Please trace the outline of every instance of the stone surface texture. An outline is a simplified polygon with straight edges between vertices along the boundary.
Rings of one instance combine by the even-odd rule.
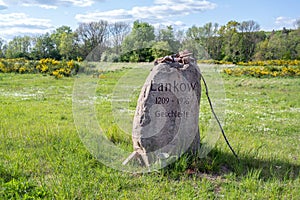
[[[191,62],[188,64],[182,65],[178,63],[160,63],[153,68],[147,78],[139,96],[133,123],[132,136],[134,151],[144,153],[148,159],[150,165],[155,162],[163,155],[164,158],[173,157],[179,158],[184,152],[196,154],[200,147],[199,118],[199,111],[201,91],[200,78],[200,71],[198,67],[195,63]]]

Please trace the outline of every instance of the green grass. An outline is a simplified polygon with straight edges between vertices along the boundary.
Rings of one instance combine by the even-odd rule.
[[[0,199],[146,199],[300,199],[300,180],[299,176],[300,164],[300,123],[300,78],[266,78],[260,79],[248,77],[234,77],[222,75],[225,86],[226,96],[226,122],[224,127],[228,138],[240,157],[240,163],[236,160],[221,137],[216,146],[206,158],[195,160],[185,157],[163,170],[146,174],[133,174],[121,172],[107,167],[92,156],[80,139],[75,126],[72,111],[72,98],[73,86],[76,78],[65,78],[57,80],[49,76],[22,74],[0,74]],[[105,73],[105,77],[100,79],[95,93],[97,97],[96,106],[99,122],[108,138],[117,145],[131,152],[131,137],[118,129],[116,120],[110,115],[112,108],[110,103],[111,93],[119,79],[129,71],[124,69],[113,72]],[[138,89],[133,91],[133,103],[138,94]],[[134,110],[136,104],[130,103],[129,110]],[[208,105],[202,102],[202,106]]]

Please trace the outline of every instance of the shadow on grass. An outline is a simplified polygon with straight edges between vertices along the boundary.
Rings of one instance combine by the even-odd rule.
[[[239,160],[232,154],[223,152],[219,150],[213,149],[206,158],[198,159],[193,159],[186,156],[181,157],[178,161],[167,167],[168,168],[163,169],[163,173],[167,175],[172,175],[175,179],[180,173],[197,174],[201,175],[205,174],[211,177],[216,177],[223,176],[231,174],[239,178],[247,176],[250,174],[256,173],[259,179],[266,181],[271,180],[293,180],[300,176],[300,165],[291,163],[285,161],[273,159],[265,160],[256,158],[250,155],[239,155]]]

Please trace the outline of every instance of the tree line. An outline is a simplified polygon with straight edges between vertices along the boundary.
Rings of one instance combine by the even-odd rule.
[[[233,62],[247,62],[253,60],[274,60],[278,59],[289,60],[300,59],[300,20],[296,21],[294,29],[285,29],[269,32],[261,31],[258,23],[252,20],[240,22],[234,21],[230,21],[225,25],[220,25],[216,23],[208,23],[203,26],[193,26],[184,31],[182,30],[174,30],[173,26],[168,26],[161,28],[156,28],[147,22],[136,21],[131,25],[124,22],[109,23],[103,20],[97,22],[83,23],[79,24],[78,28],[74,32],[69,26],[62,26],[51,32],[36,36],[16,36],[11,41],[7,42],[0,38],[0,58],[25,58],[31,60],[37,60],[45,58],[52,58],[58,60],[68,60],[81,58],[93,61],[128,62],[149,62],[159,57],[176,52],[183,49],[188,49],[193,52],[196,59],[206,59],[221,60]]]

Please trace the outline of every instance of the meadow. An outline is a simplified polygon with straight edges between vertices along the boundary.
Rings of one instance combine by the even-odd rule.
[[[155,172],[138,174],[128,173],[113,169],[103,164],[91,154],[82,141],[77,131],[72,110],[72,103],[74,84],[81,75],[56,79],[52,76],[41,74],[30,74],[0,73],[0,199],[300,199],[300,159],[299,155],[300,149],[300,79],[296,77],[271,77],[231,76],[225,73],[221,73],[226,94],[225,121],[224,128],[228,138],[239,156],[239,162],[232,154],[223,139],[219,139],[216,145],[207,157],[199,159],[182,158],[170,166]],[[103,69],[100,74],[87,75],[96,82],[96,109],[98,113],[98,119],[109,140],[127,150],[132,150],[130,135],[122,134],[112,116],[111,94],[121,77],[132,69],[128,63],[125,68],[119,67],[112,67],[114,71],[109,71],[110,67]],[[207,103],[200,104],[204,112],[208,112]],[[135,104],[130,104],[129,108],[134,112]]]

